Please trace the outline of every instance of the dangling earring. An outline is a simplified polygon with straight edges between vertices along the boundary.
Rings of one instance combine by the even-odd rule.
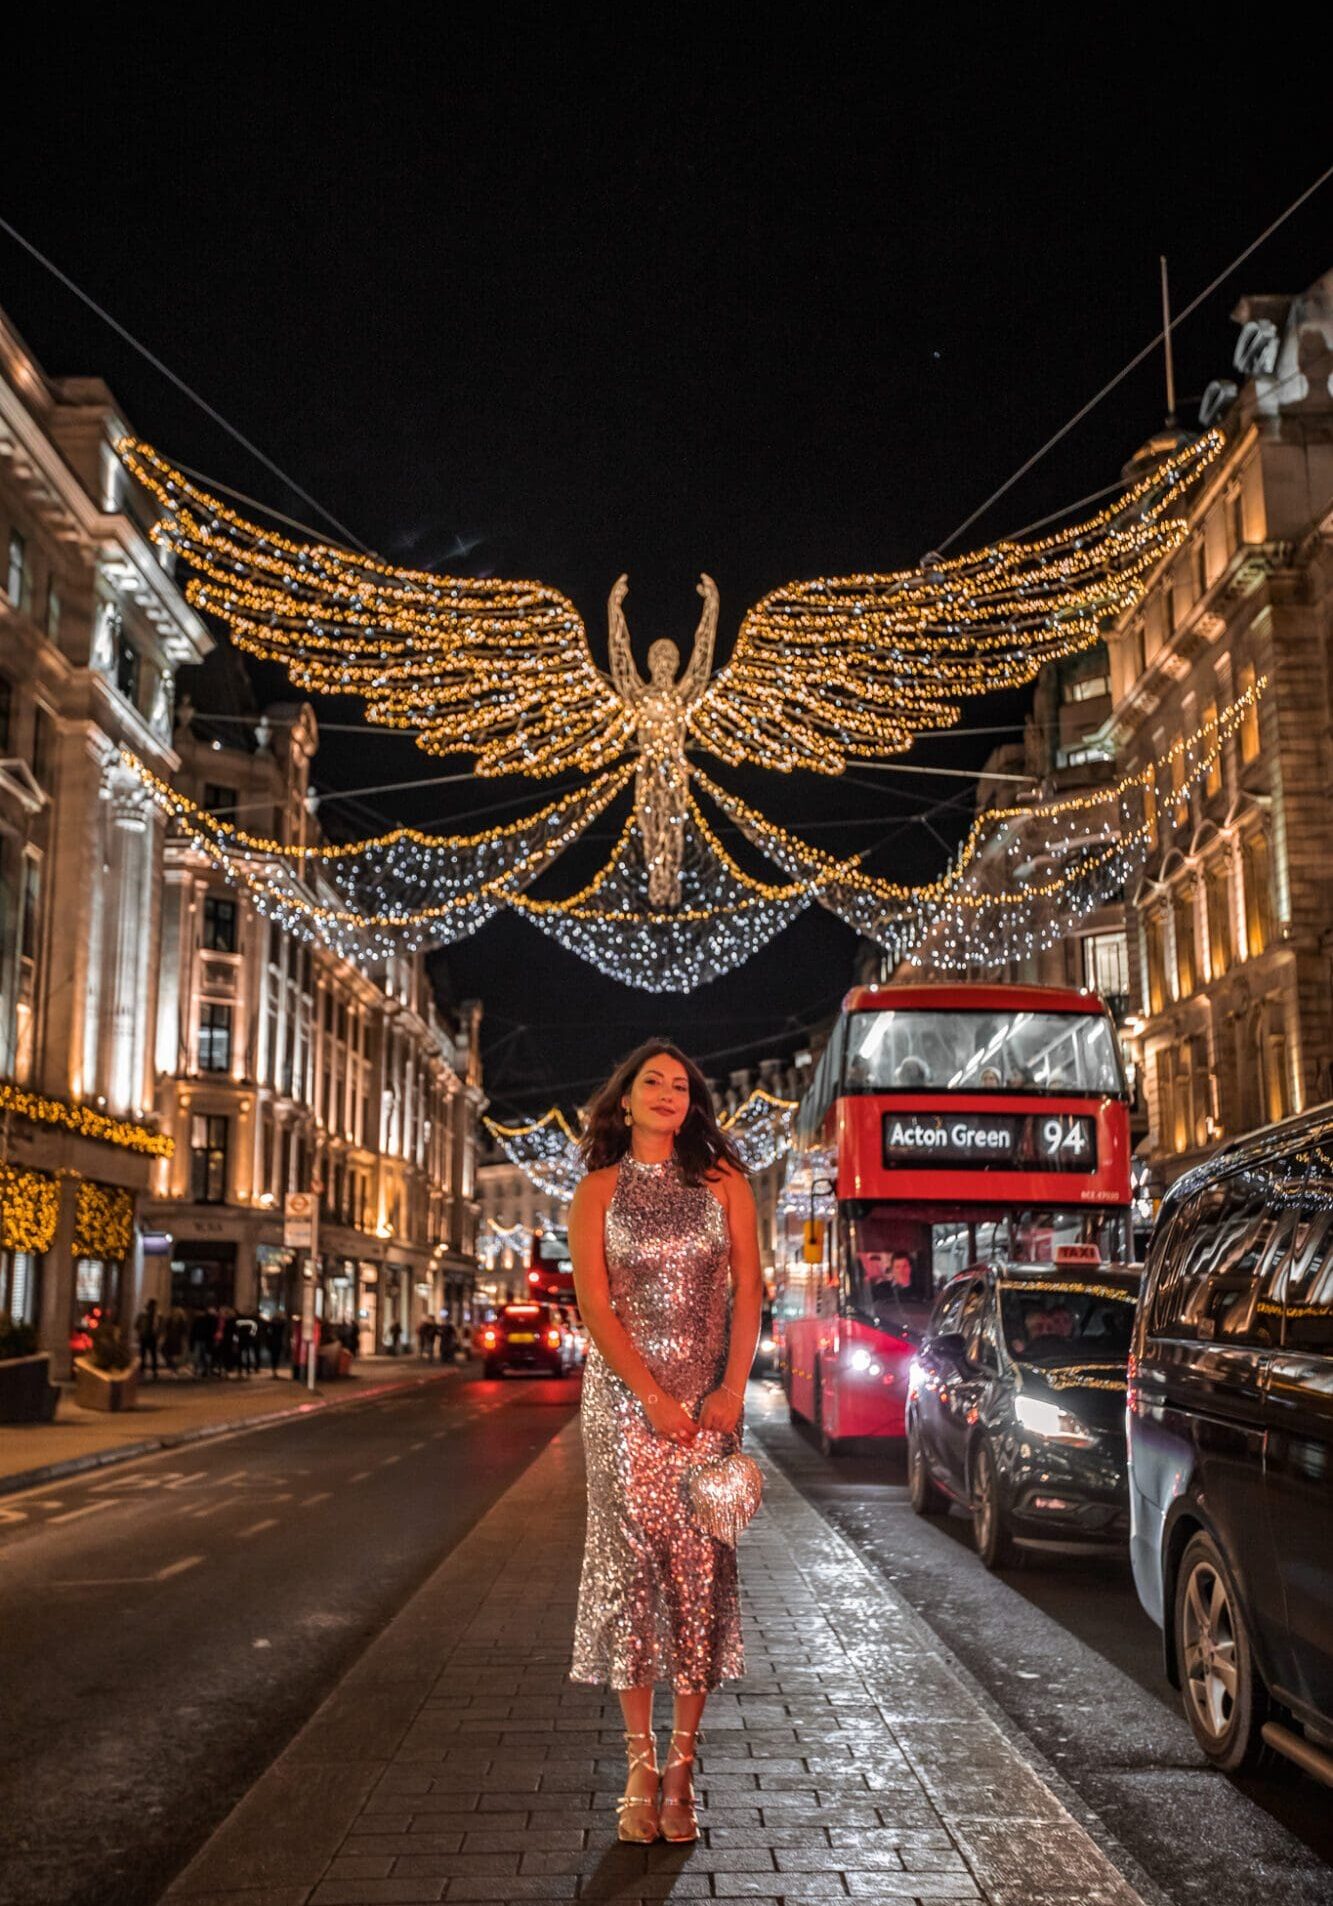
[[[627,1127],[632,1127],[634,1122],[632,1113],[627,1107],[624,1114],[624,1122]]]

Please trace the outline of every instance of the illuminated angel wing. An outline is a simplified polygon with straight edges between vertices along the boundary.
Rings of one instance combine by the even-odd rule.
[[[330,545],[298,541],[250,522],[197,486],[144,443],[125,439],[118,448],[126,467],[156,498],[164,512],[154,532],[193,571],[185,592],[193,605],[220,618],[239,647],[283,666],[295,685],[312,692],[357,694],[372,722],[416,731],[418,744],[434,754],[474,754],[478,773],[547,776],[572,768],[595,770],[621,755],[632,730],[631,712],[592,663],[582,619],[566,597],[540,583],[455,578],[401,568]]]
[[[957,559],[928,558],[914,571],[793,583],[766,596],[745,617],[733,655],[690,710],[691,737],[728,763],[748,760],[782,771],[843,772],[849,757],[880,758],[904,751],[921,731],[951,725],[958,717],[958,697],[1028,682],[1044,664],[1094,643],[1108,621],[1139,601],[1155,568],[1185,538],[1187,523],[1174,511],[1184,491],[1222,446],[1216,431],[1176,453],[1095,518],[1040,541],[1003,543]]]

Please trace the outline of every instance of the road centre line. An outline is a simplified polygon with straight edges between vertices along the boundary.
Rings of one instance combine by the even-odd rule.
[[[387,1466],[399,1462],[402,1458],[400,1452],[386,1457],[380,1461],[379,1466]]]
[[[243,1530],[237,1532],[237,1539],[246,1539],[254,1536],[268,1529],[278,1526],[279,1518],[268,1518],[258,1522]]]
[[[165,1567],[158,1572],[155,1579],[160,1582],[170,1579],[183,1573],[203,1562],[205,1558],[201,1555],[186,1557]]]
[[[303,1500],[299,1507],[309,1507],[330,1499],[333,1492],[323,1491],[314,1494]]]
[[[64,1523],[99,1511],[117,1506],[117,1501],[105,1498],[50,1518],[52,1525]]]
[[[351,1483],[355,1483],[367,1479],[371,1473],[368,1469],[353,1474],[347,1479]]]

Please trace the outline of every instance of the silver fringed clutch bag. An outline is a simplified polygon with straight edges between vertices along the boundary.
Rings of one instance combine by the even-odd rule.
[[[761,1504],[763,1484],[762,1473],[757,1463],[740,1449],[738,1437],[706,1433],[696,1440],[695,1451],[706,1438],[712,1445],[721,1445],[724,1453],[704,1453],[698,1456],[684,1479],[687,1498],[696,1523],[708,1534],[732,1547]]]

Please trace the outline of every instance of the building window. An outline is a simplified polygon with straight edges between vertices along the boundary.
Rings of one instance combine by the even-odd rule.
[[[236,788],[210,782],[204,783],[202,806],[210,814],[231,816],[237,808],[237,793]]]
[[[138,650],[121,627],[118,635],[115,658],[115,680],[117,689],[128,701],[137,706],[137,695],[139,682],[140,660]]]
[[[53,578],[48,584],[45,626],[47,637],[53,642],[58,641],[61,618],[61,599],[57,585]]]
[[[1154,908],[1143,916],[1144,953],[1146,984],[1146,1003],[1149,1013],[1155,1015],[1164,1010],[1167,999],[1165,975],[1164,918],[1162,910]]]
[[[1270,1123],[1285,1118],[1291,1110],[1288,1080],[1288,1060],[1286,1035],[1281,1013],[1275,1010],[1271,1014],[1266,1011],[1261,1022],[1260,1043],[1261,1093],[1267,1119]]]
[[[1253,664],[1246,663],[1240,670],[1237,679],[1237,689],[1238,699],[1249,697],[1240,721],[1239,734],[1241,758],[1244,763],[1254,762],[1260,752],[1260,735],[1258,709],[1254,694],[1256,686],[1256,672]]]
[[[211,894],[205,896],[203,906],[202,937],[204,950],[234,953],[237,949],[237,909],[235,900]]]
[[[31,763],[34,778],[43,789],[49,792],[52,784],[55,758],[55,724],[49,710],[40,702],[35,705]]]
[[[207,1001],[202,1004],[199,1031],[199,1066],[202,1071],[225,1072],[230,1069],[232,1034],[232,1008],[228,1005]]]
[[[1204,794],[1209,797],[1217,794],[1222,787],[1221,753],[1217,735],[1218,708],[1216,701],[1210,701],[1204,708],[1205,747],[1211,750],[1204,778]]]
[[[1182,747],[1170,756],[1170,776],[1173,804],[1173,818],[1177,829],[1188,824],[1190,814],[1188,793],[1186,788],[1187,768],[1185,752]]]
[[[1267,837],[1256,830],[1247,836],[1242,848],[1247,952],[1250,957],[1258,956],[1271,943],[1273,936],[1273,915],[1271,885],[1271,856]]]
[[[1215,980],[1226,972],[1234,961],[1235,953],[1229,867],[1226,857],[1219,857],[1210,866],[1205,877],[1205,885],[1209,948],[1209,976]]]
[[[30,609],[31,589],[31,576],[28,563],[25,539],[17,529],[11,529],[9,540],[6,591],[9,601],[13,606],[26,612]]]
[[[200,1203],[222,1203],[226,1201],[227,1184],[228,1118],[224,1115],[208,1115],[194,1114],[191,1123],[192,1168],[191,1193],[194,1201]]]
[[[1126,1000],[1129,992],[1129,975],[1127,937],[1123,931],[1087,934],[1083,939],[1083,967],[1084,983],[1106,1001]]]
[[[1176,998],[1188,997],[1196,990],[1197,980],[1195,954],[1194,908],[1192,891],[1188,887],[1175,895],[1172,905],[1175,948]]]

